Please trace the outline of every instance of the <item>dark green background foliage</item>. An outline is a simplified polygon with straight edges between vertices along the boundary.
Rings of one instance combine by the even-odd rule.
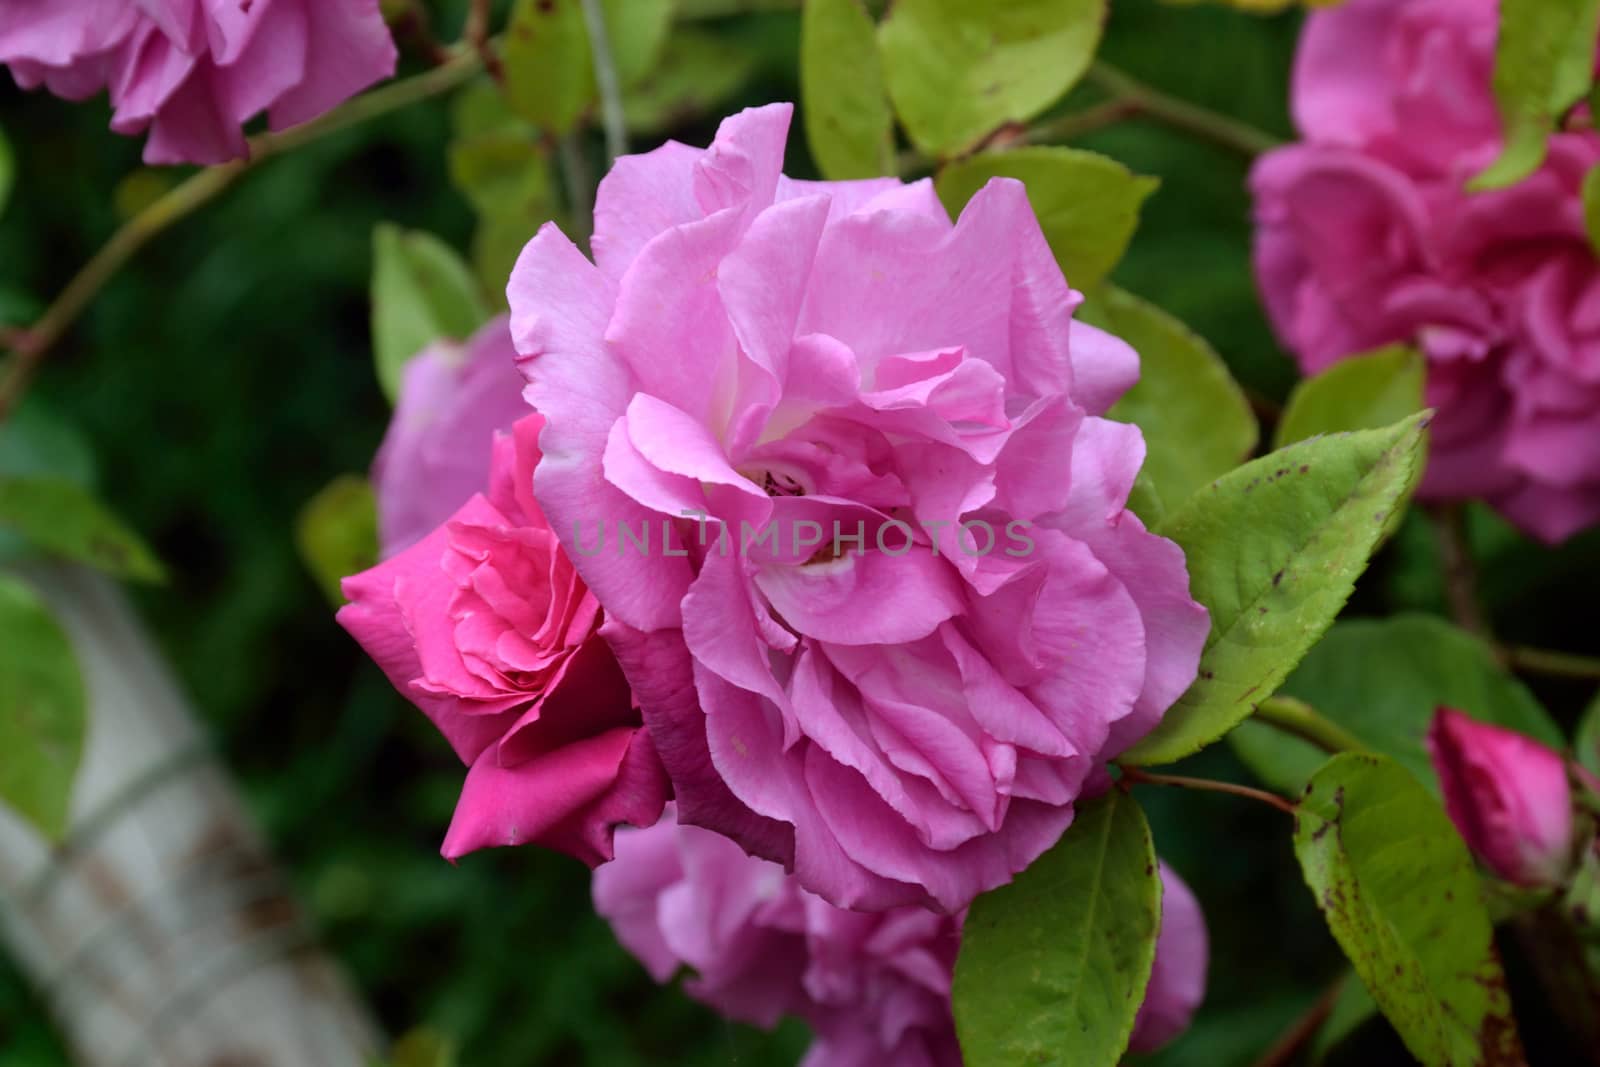
[[[448,749],[340,630],[293,546],[298,509],[334,476],[366,468],[389,413],[372,371],[367,298],[372,228],[383,220],[435,233],[465,251],[474,214],[447,178],[448,103],[437,100],[273,161],[202,213],[161,238],[110,286],[49,364],[31,397],[81,427],[97,453],[100,496],[148,538],[172,572],[169,585],[133,590],[332,948],[394,1034],[424,1025],[458,1042],[465,1065],[793,1062],[807,1039],[795,1024],[773,1037],[722,1022],[672,989],[658,989],[590,910],[587,871],[566,857],[527,849],[475,855],[454,869],[436,854],[463,773]],[[1193,886],[1208,912],[1214,952],[1208,1003],[1190,1035],[1152,1061],[1171,1067],[1247,1064],[1342,971],[1340,956],[1301,881],[1284,815],[1230,797],[1142,790],[1158,850]],[[1211,341],[1257,397],[1281,402],[1296,377],[1264,323],[1249,272],[1246,164],[1228,151],[1134,122],[1077,141],[1162,181],[1113,280],[1173,313]],[[107,134],[104,102],[76,106],[7,86],[0,90],[0,119],[19,152],[18,190],[0,225],[0,318],[27,322],[125,215],[176,178],[138,168],[138,143]],[[1288,137],[1285,95],[1297,16],[1255,20],[1224,9],[1116,0],[1101,55],[1156,86]],[[1534,549],[1486,514],[1471,515],[1493,619],[1505,639],[1600,652],[1591,606],[1600,598],[1600,537],[1592,535],[1553,553]],[[1443,610],[1432,534],[1413,517],[1359,584],[1350,615]],[[752,55],[751,75],[728,107],[797,98],[799,15],[779,11],[700,23]],[[66,1063],[41,1009],[14,973],[0,970],[0,1067]],[[1215,746],[1177,770],[1248,781],[1228,746]],[[1398,1047],[1380,1022],[1345,1049],[1371,1063],[1395,1062]],[[1587,692],[1551,683],[1538,692],[1568,728]],[[675,128],[679,140],[706,144],[718,118],[708,113]],[[798,121],[791,137],[790,173],[812,175]],[[1518,1005],[1530,1044],[1539,1032],[1537,1005]],[[461,4],[439,4],[440,27],[459,26]],[[1094,97],[1081,88],[1058,107],[1069,111]],[[1559,1050],[1531,1049],[1538,1062],[1561,1063]]]

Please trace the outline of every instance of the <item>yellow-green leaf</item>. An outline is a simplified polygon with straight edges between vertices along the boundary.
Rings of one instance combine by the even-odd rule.
[[[1593,81],[1595,43],[1600,27],[1600,0],[1501,0],[1493,86],[1505,133],[1505,145],[1499,157],[1468,184],[1475,191],[1511,186],[1534,172],[1544,160],[1550,135],[1566,110],[1585,96]]]
[[[1211,611],[1211,627],[1194,685],[1169,709],[1156,729],[1124,755],[1124,762],[1158,764],[1181,759],[1228,733],[1268,697],[1335,620],[1384,535],[1395,511],[1404,506],[1420,475],[1427,415],[1417,415],[1390,427],[1317,438],[1289,446],[1236,469],[1193,496],[1158,528],[1185,549],[1193,596]]]
[[[825,178],[835,180],[863,178],[895,173],[893,123],[877,49],[875,24],[860,0],[810,0],[803,9],[801,32],[801,98],[806,134],[814,157]]]
[[[504,85],[511,108],[543,129],[558,135],[568,133],[592,106],[598,93],[588,30],[580,0],[517,0],[503,42]],[[610,50],[620,82],[625,88],[648,73],[658,59],[673,17],[671,0],[604,0],[602,8]]]
[[[1003,124],[1029,121],[1060,99],[1085,74],[1099,42],[1106,15],[1105,0],[896,0],[879,29],[879,42],[890,98],[913,143],[928,156],[948,158],[970,149]]]
[[[99,569],[114,576],[147,582],[159,582],[165,579],[164,567],[142,539],[80,484],[65,479],[22,477],[12,478],[0,477],[0,529],[10,530],[35,549]]]
[[[1408,346],[1396,345],[1340,361],[1320,374],[1299,384],[1291,395],[1277,429],[1275,440],[1276,448],[1320,434],[1381,427],[1392,424],[1422,409],[1426,366],[1420,353]]]
[[[406,231],[387,223],[374,229],[374,264],[372,284],[372,335],[378,379],[391,403],[398,397],[404,365],[418,352],[440,339],[465,340],[491,315],[470,269],[453,249],[438,238],[420,231]]]
[[[340,585],[342,579],[368,569],[378,561],[377,515],[374,493],[367,478],[346,473],[335,478],[304,505],[296,521],[295,541],[303,562],[331,603],[337,606],[345,602]]]
[[[1143,430],[1148,454],[1140,477],[1148,482],[1145,491],[1159,499],[1161,512],[1177,508],[1192,494],[1245,461],[1258,443],[1259,427],[1247,399],[1220,356],[1200,337],[1166,312],[1121,289],[1105,284],[1093,293],[1078,316],[1128,342],[1140,356],[1140,380],[1108,413],[1109,418],[1135,423]],[[1160,520],[1147,514],[1149,505],[1134,510],[1149,524]]]
[[[80,762],[87,728],[87,698],[76,655],[64,631],[32,590],[11,576],[0,574],[0,717],[0,799],[49,837],[58,840],[67,830],[72,786]]]

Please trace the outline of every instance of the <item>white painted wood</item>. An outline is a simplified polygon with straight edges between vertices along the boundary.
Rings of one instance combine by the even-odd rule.
[[[53,849],[15,815],[0,807],[0,929],[8,952],[38,984],[80,1063],[87,1067],[367,1067],[378,1044],[376,1028],[337,967],[315,944],[300,908],[273,862],[225,770],[212,754],[168,666],[117,584],[93,571],[69,565],[38,564],[15,570],[50,606],[71,638],[83,671],[91,706],[87,747],[72,798],[73,828],[65,846]]]

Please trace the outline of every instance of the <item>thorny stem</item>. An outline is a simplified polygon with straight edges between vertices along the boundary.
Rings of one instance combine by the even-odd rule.
[[[1304,702],[1294,698],[1279,695],[1264,700],[1257,707],[1253,715],[1254,719],[1313,744],[1331,754],[1365,751],[1367,747],[1361,740]]]
[[[626,123],[619,76],[613,57],[604,14],[600,0],[580,0],[589,38],[606,142],[608,160],[614,160],[627,153]]]
[[[151,240],[214,199],[263,162],[324,137],[455,89],[483,68],[482,60],[474,53],[465,53],[432,70],[367,93],[312,121],[291,129],[250,138],[248,158],[208,168],[195,174],[125,222],[72,279],[38,320],[26,328],[13,328],[0,335],[0,339],[13,353],[0,380],[0,422],[9,416],[41,363],[112,277]]]
[[[1294,805],[1280,797],[1268,792],[1239,784],[1209,779],[1151,773],[1136,767],[1119,765],[1124,781],[1134,784],[1145,784],[1160,785],[1227,794],[1246,798],[1267,804],[1289,815],[1294,815],[1296,810]]]

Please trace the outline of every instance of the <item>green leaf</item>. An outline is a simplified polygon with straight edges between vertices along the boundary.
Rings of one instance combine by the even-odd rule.
[[[945,166],[936,178],[939,197],[952,215],[958,214],[972,196],[995,176],[1021,179],[1050,247],[1070,284],[1079,289],[1090,289],[1099,283],[1121,258],[1138,224],[1140,207],[1160,183],[1155,179],[1136,175],[1114,159],[1088,151],[1060,147],[1038,146],[999,152],[988,152]]]
[[[482,216],[536,220],[526,234],[530,239],[539,223],[551,217],[556,210],[556,195],[549,165],[537,143],[513,134],[485,134],[466,139],[454,141],[449,148],[449,167],[452,180]]]
[[[754,75],[758,64],[755,52],[716,34],[683,29],[673,31],[655,68],[624,95],[624,113],[628,130],[637,135],[657,136],[682,125],[717,115]]]
[[[800,71],[802,110],[808,142],[822,176],[835,181],[895,174],[893,118],[884,86],[873,21],[860,0],[810,0],[802,10]]]
[[[1380,541],[1394,512],[1404,505],[1421,472],[1426,414],[1380,430],[1361,431],[1300,442],[1233,470],[1193,497],[1159,528],[1186,550],[1193,596],[1211,611],[1211,627],[1195,683],[1166,714],[1157,728],[1122,758],[1133,763],[1161,764],[1187,756],[1231,730],[1269,695],[1334,621]]]
[[[14,532],[35,549],[91,566],[114,576],[149,582],[164,581],[166,572],[157,558],[135,533],[79,484],[64,479],[0,477],[0,527]]]
[[[4,801],[51,839],[60,839],[68,827],[70,795],[86,738],[87,696],[75,654],[66,634],[31,589],[13,578],[0,573],[0,669],[0,753],[0,801]]]
[[[1524,1063],[1522,1051],[1478,878],[1466,848],[1438,801],[1400,765],[1379,756],[1347,754],[1332,758],[1308,784],[1296,818],[1295,849],[1307,882],[1335,937],[1376,1002],[1415,1056],[1429,1067],[1465,1067]]]
[[[1425,366],[1420,353],[1406,346],[1396,345],[1339,361],[1322,373],[1299,384],[1291,394],[1277,430],[1275,448],[1322,434],[1387,426],[1423,409]]]
[[[1498,159],[1468,183],[1468,188],[1477,191],[1507,187],[1532,174],[1543,163],[1550,135],[1567,109],[1584,97],[1592,83],[1595,43],[1600,27],[1600,0],[1499,0],[1500,20],[1492,85],[1504,126],[1506,143]]]
[[[1557,749],[1563,746],[1562,733],[1525,686],[1501,667],[1492,651],[1477,638],[1434,616],[1410,615],[1378,620],[1352,620],[1336,624],[1282,686],[1284,692],[1307,702],[1377,752],[1390,756],[1437,793],[1438,787],[1425,746],[1426,733],[1438,706],[1450,706],[1481,720],[1523,733]],[[1323,761],[1321,750],[1260,723],[1245,722],[1229,736],[1239,755],[1265,783],[1287,792],[1298,792]]]
[[[1375,1015],[1378,1009],[1370,994],[1357,976],[1347,975],[1341,982],[1341,987],[1331,1011],[1309,1046],[1312,1064],[1320,1064],[1331,1051]]]
[[[398,397],[404,365],[421,350],[441,339],[465,340],[491,315],[470,269],[450,246],[427,232],[405,231],[391,224],[380,224],[374,231],[374,270],[372,282],[372,330],[378,380],[391,403]]]
[[[14,188],[16,170],[15,165],[15,155],[10,141],[3,129],[0,129],[0,213],[3,213]]]
[[[527,119],[557,136],[571,131],[595,101],[597,94],[595,73],[588,32],[580,0],[517,0],[505,35],[502,53],[505,89],[512,109]],[[625,88],[649,73],[660,54],[672,22],[672,0],[604,0],[603,9],[608,41],[620,82]]]
[[[76,426],[62,417],[33,393],[28,393],[18,408],[0,423],[0,476],[57,478],[88,488],[95,484],[98,474],[94,454],[87,440]]]
[[[1206,341],[1166,312],[1123,290],[1106,284],[1091,295],[1078,317],[1123,339],[1140,354],[1141,380],[1112,407],[1107,417],[1137,424],[1143,431],[1148,454],[1141,474],[1166,511],[1179,506],[1195,492],[1245,461],[1258,443],[1259,428],[1248,401],[1219,355]],[[1136,512],[1149,523],[1155,521],[1136,508]]]
[[[1107,0],[897,0],[879,30],[879,44],[890,97],[914,145],[926,155],[948,158],[972,148],[1000,126],[1032,119],[1061,98],[1085,73],[1098,45],[1106,15]]]
[[[1160,916],[1161,885],[1150,831],[1143,814],[1131,796],[1114,788],[1095,800],[1080,804],[1075,820],[1058,844],[1008,884],[979,897],[968,913],[954,978],[953,1003],[964,1062],[971,1067],[1014,1064],[1113,1067],[1124,1053],[1152,968]]]
[[[1579,723],[1574,742],[1577,757],[1580,764],[1594,774],[1600,775],[1600,695],[1597,695],[1587,708]]]
[[[377,563],[379,555],[375,496],[367,478],[346,473],[335,478],[304,505],[296,521],[295,541],[302,560],[332,604],[341,605],[345,602],[340,585],[341,579],[366,570]]]
[[[1586,173],[1581,189],[1585,228],[1592,249],[1600,254],[1600,163]]]
[[[420,1027],[407,1032],[396,1041],[390,1053],[389,1067],[456,1067],[459,1061],[456,1044],[448,1035],[426,1027]]]

